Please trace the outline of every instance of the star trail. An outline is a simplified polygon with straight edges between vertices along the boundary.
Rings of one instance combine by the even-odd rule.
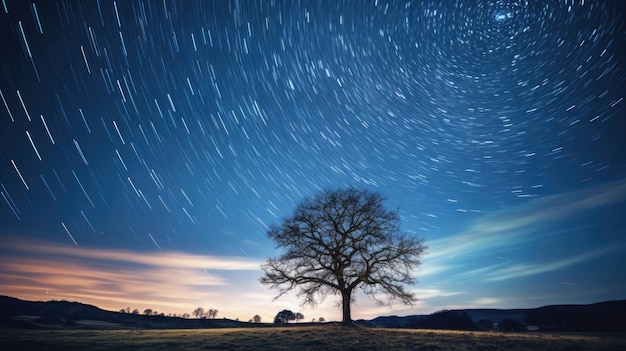
[[[403,229],[424,238],[430,247],[416,291],[424,307],[471,306],[490,301],[490,307],[532,307],[545,303],[583,303],[623,297],[626,232],[623,219],[626,195],[626,16],[621,1],[152,1],[3,1],[0,10],[0,195],[0,251],[16,259],[43,255],[48,250],[30,251],[34,241],[69,250],[134,251],[137,255],[179,253],[256,261],[275,255],[274,245],[264,236],[269,226],[288,216],[299,201],[322,189],[355,186],[385,194],[389,208],[399,208]],[[16,290],[14,294],[43,299],[33,282],[30,290]],[[0,269],[7,277],[17,272],[0,261]],[[252,277],[250,288],[271,297]],[[3,291],[14,284],[14,278],[2,278]],[[66,298],[59,287],[55,297]]]

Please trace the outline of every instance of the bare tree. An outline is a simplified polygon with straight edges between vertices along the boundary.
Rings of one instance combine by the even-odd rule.
[[[217,309],[209,309],[206,314],[207,318],[212,319],[216,318],[218,311]]]
[[[200,307],[198,307],[191,313],[197,318],[199,318],[203,316],[204,314],[204,309]]]
[[[412,285],[416,282],[412,274],[420,264],[420,258],[427,248],[421,240],[400,231],[398,212],[386,210],[383,204],[384,199],[379,193],[349,188],[322,192],[311,199],[305,200],[296,206],[294,215],[284,220],[280,226],[272,226],[267,235],[284,251],[283,256],[269,259],[262,267],[265,273],[260,282],[280,291],[277,298],[292,290],[296,290],[298,296],[304,299],[303,303],[313,306],[322,301],[330,294],[340,294],[343,314],[343,325],[352,326],[350,307],[354,290],[359,288],[380,304],[391,304],[394,299],[408,305],[417,301],[413,293],[405,289],[404,285]]]
[[[253,317],[253,322],[256,323],[261,323],[261,318],[258,314]]]

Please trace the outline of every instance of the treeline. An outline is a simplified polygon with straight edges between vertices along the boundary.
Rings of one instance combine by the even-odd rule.
[[[215,319],[219,311],[216,309],[210,309],[206,311],[201,307],[196,308],[191,314],[187,313],[178,314],[174,314],[170,313],[166,315],[155,310],[149,308],[145,309],[142,313],[137,309],[131,310],[130,306],[119,310],[119,313],[127,314],[140,315],[140,314],[148,316],[177,317],[186,319],[191,317],[192,315],[199,319]]]
[[[277,313],[277,314],[274,318],[274,324],[287,324],[291,321],[295,321],[297,323],[304,320],[305,318],[303,314],[299,312],[295,312],[295,313],[290,310],[285,309]],[[325,317],[320,317],[316,320],[314,317],[311,321],[313,323],[325,323]]]

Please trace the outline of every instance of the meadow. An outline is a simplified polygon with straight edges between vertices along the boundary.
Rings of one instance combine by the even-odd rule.
[[[394,329],[362,328],[344,328],[337,326],[310,326],[306,327],[272,327],[225,329],[145,330],[74,330],[68,329],[46,330],[0,329],[0,350],[79,350],[83,351],[100,350],[301,350],[485,350],[506,350],[510,351],[525,350],[573,351],[594,350],[626,350],[626,335],[617,333],[513,333]]]

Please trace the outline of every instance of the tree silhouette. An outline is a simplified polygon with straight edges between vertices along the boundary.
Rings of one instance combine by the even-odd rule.
[[[145,309],[143,313],[144,315],[148,315],[148,316],[152,315],[153,312],[152,309]]]
[[[210,310],[206,312],[207,318],[212,319],[216,318],[218,311],[217,309],[208,309]]]
[[[204,309],[200,307],[198,307],[191,313],[197,318],[199,318],[203,316],[204,314]]]
[[[296,312],[294,315],[296,323],[297,323],[305,318],[303,314],[299,312]]]
[[[400,219],[397,211],[388,211],[383,205],[384,198],[379,193],[349,188],[322,192],[296,206],[294,215],[284,220],[280,226],[272,226],[267,235],[276,242],[278,247],[286,250],[282,256],[268,259],[262,266],[265,275],[260,279],[261,283],[280,290],[277,298],[292,290],[296,290],[298,295],[304,299],[303,304],[314,306],[325,299],[330,294],[340,294],[343,314],[342,325],[352,326],[351,313],[352,294],[357,287],[380,304],[390,304],[394,299],[408,305],[416,301],[415,295],[403,287],[415,283],[412,274],[420,264],[420,258],[426,248],[422,240],[401,232],[399,226]],[[382,300],[380,295],[384,295],[386,299]]]
[[[319,323],[324,323],[325,321],[324,317],[319,317],[318,320]]]
[[[258,314],[253,317],[253,322],[255,323],[259,323],[261,322],[261,318]]]
[[[139,310],[138,309],[134,309],[132,312],[132,314],[139,314]]]
[[[275,316],[274,321],[275,324],[285,324],[289,323],[290,320],[295,320],[295,315],[292,311],[288,310],[282,310]]]

